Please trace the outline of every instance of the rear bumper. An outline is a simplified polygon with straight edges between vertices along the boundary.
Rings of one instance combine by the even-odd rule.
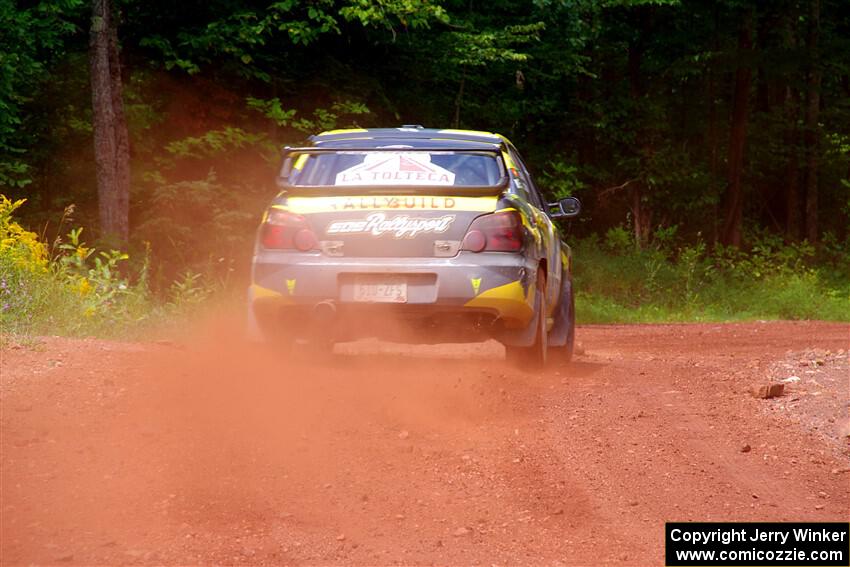
[[[320,253],[297,253],[282,251],[261,251],[254,257],[251,286],[249,292],[250,314],[265,333],[273,326],[284,325],[295,336],[308,332],[314,314],[332,312],[338,324],[333,327],[349,334],[371,335],[370,323],[379,324],[379,319],[372,316],[383,314],[414,326],[451,327],[461,332],[493,335],[527,328],[534,317],[534,289],[537,270],[524,255],[505,253],[479,253],[461,252],[453,258],[330,258]],[[406,303],[363,303],[354,301],[353,287],[355,276],[364,274],[403,276],[407,283],[408,296]]]

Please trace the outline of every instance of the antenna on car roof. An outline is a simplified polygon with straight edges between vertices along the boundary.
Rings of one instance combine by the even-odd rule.
[[[421,125],[417,124],[405,124],[401,126],[401,128],[408,129],[423,129],[425,128]]]

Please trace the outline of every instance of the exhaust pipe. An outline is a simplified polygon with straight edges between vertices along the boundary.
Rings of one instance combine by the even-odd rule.
[[[321,323],[328,323],[335,319],[337,311],[335,303],[329,299],[318,303],[313,307],[312,314],[314,321]]]

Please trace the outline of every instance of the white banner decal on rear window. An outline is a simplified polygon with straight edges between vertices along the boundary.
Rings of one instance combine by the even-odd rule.
[[[360,185],[406,185],[449,186],[454,184],[455,176],[453,172],[431,163],[431,158],[429,154],[419,153],[383,153],[367,153],[363,162],[338,173],[335,178],[335,185],[339,186]]]
[[[348,234],[370,234],[374,236],[381,236],[385,234],[390,234],[396,238],[412,238],[422,233],[442,233],[446,231],[455,219],[455,215],[448,215],[433,218],[411,217],[404,215],[389,218],[383,213],[374,213],[361,220],[335,221],[329,224],[326,231],[327,235]]]

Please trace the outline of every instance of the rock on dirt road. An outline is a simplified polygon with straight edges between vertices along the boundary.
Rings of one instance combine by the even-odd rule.
[[[368,343],[340,346],[332,360],[284,359],[266,350],[248,348],[221,331],[183,345],[46,338],[1,348],[0,385],[0,564],[34,564],[471,564],[662,565],[664,521],[848,521],[850,514],[850,456],[850,439],[842,433],[850,401],[849,326],[808,322],[580,327],[579,338],[586,350],[572,365],[529,374],[504,365],[498,344],[416,347]],[[753,385],[784,382],[783,396],[761,400],[751,395]]]

